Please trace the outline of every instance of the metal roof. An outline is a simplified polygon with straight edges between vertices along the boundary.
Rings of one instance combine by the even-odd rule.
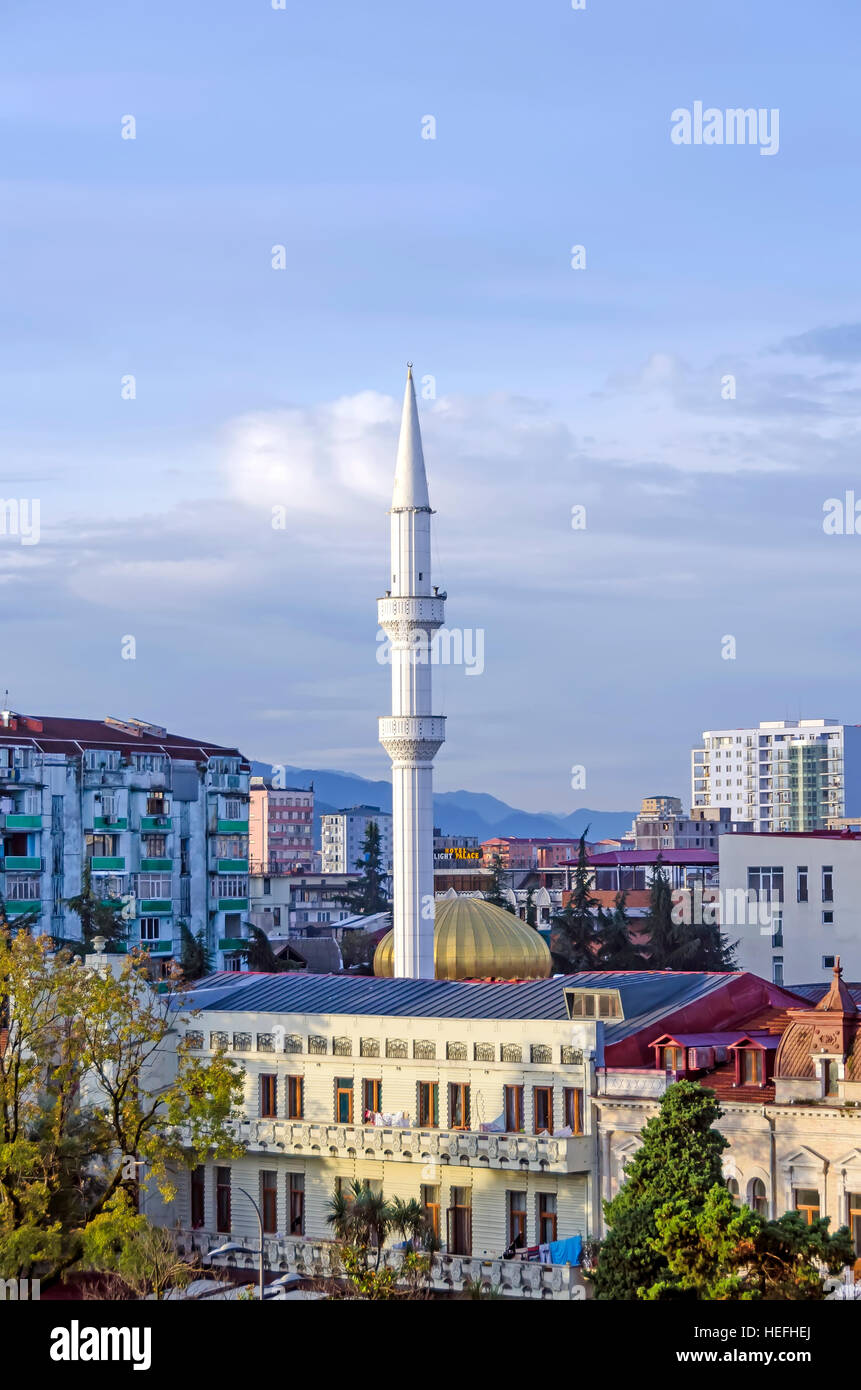
[[[600,972],[595,971],[535,980],[501,982],[426,980],[283,973],[220,972],[199,981],[178,999],[178,1007],[221,1012],[270,1012],[280,1014],[329,1014],[441,1018],[566,1020],[568,1016],[564,994],[566,988],[619,988],[625,1018],[604,1024],[606,1042],[617,1041],[684,1004],[723,987],[739,976],[727,973],[671,972]]]

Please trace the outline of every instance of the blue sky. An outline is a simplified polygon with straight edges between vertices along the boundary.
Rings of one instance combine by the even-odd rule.
[[[485,630],[486,669],[480,679],[440,670],[436,689],[450,737],[437,762],[437,786],[486,790],[533,810],[629,807],[656,790],[689,796],[688,750],[702,728],[809,714],[858,720],[859,657],[854,605],[861,537],[822,535],[822,502],[858,485],[859,361],[857,76],[861,14],[854,3],[587,0],[582,13],[563,0],[418,6],[224,0],[30,5],[10,0],[2,18],[0,247],[4,265],[0,497],[40,498],[42,535],[34,547],[0,534],[5,662],[0,677],[16,709],[87,715],[130,713],[241,746],[250,756],[384,775],[375,722],[389,695],[375,656],[375,600],[386,572],[386,515],[405,358],[436,379],[436,399],[421,402],[440,568],[452,625]],[[764,158],[756,147],[676,147],[669,138],[671,112],[700,100],[707,106],[780,109],[780,152]],[[571,505],[587,506],[587,530],[571,532]],[[570,790],[571,765],[587,767],[587,791]],[[586,270],[570,269],[571,245],[586,246]],[[137,398],[121,400],[120,378],[133,372]],[[736,636],[736,660],[720,659],[723,635]],[[286,246],[286,270],[271,269],[271,247]],[[136,636],[136,660],[120,658],[124,635]],[[436,118],[437,139],[420,139],[423,116]],[[719,394],[727,372],[738,381],[735,401]],[[274,504],[286,506],[285,529],[271,529]],[[130,113],[137,138],[119,135]]]

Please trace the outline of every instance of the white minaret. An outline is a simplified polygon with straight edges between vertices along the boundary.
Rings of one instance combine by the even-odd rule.
[[[434,630],[443,625],[445,596],[431,587],[430,530],[431,515],[412,372],[409,364],[402,416],[391,512],[390,589],[378,603],[378,622],[390,640],[392,675],[392,716],[379,719],[379,739],[392,760],[393,808],[393,894],[394,972],[395,977],[434,978],[434,901],[432,760],[445,738],[445,718],[432,715],[431,680],[431,646]]]

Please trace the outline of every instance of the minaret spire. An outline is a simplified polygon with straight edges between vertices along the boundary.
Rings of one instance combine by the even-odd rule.
[[[434,978],[434,913],[432,760],[445,738],[445,718],[432,715],[432,633],[444,623],[444,599],[431,591],[430,506],[411,362],[406,381],[391,511],[391,589],[378,603],[378,618],[389,639],[392,669],[392,715],[380,719],[380,740],[392,759],[394,975],[399,977]]]

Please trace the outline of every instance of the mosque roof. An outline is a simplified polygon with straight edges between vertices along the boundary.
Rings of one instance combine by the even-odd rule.
[[[450,980],[481,979],[521,980],[548,977],[552,969],[550,950],[539,933],[512,913],[481,898],[456,896],[436,900],[433,925],[435,972],[437,978]],[[391,977],[394,973],[394,932],[390,931],[380,942],[374,956],[374,972],[378,977]]]

